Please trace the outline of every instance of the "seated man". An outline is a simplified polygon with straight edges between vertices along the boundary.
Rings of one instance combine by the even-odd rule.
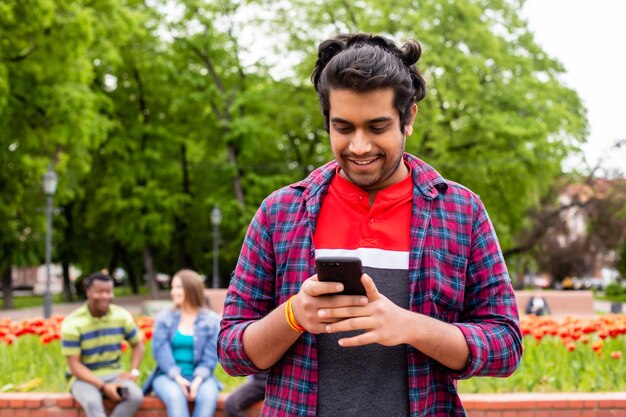
[[[536,289],[534,293],[530,298],[526,306],[525,313],[528,314],[533,314],[538,316],[551,314],[547,301],[542,294],[540,289]]]
[[[227,417],[245,417],[246,415],[245,410],[249,407],[258,402],[264,400],[267,377],[267,372],[260,373],[249,376],[247,381],[232,392],[229,395],[225,402],[224,407],[225,413]]]
[[[113,297],[113,278],[107,274],[96,272],[87,277],[84,284],[87,297],[86,303],[66,317],[62,324],[62,354],[66,357],[72,376],[70,383],[72,395],[81,405],[88,417],[106,417],[103,401],[104,397],[119,402],[110,417],[131,417],[141,404],[143,397],[142,391],[136,383],[139,373],[138,369],[144,353],[144,347],[139,338],[138,330],[130,313],[121,307],[111,304]],[[124,339],[132,346],[131,371],[126,373],[121,366],[121,344]]]

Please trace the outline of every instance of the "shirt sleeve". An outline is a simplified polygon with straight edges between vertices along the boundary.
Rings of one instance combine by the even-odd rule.
[[[124,339],[132,346],[136,346],[140,340],[140,336],[139,331],[137,327],[131,314],[126,312],[125,316],[124,329]]]
[[[255,366],[243,349],[243,334],[248,325],[263,317],[274,308],[275,265],[271,234],[265,212],[267,198],[256,213],[249,226],[234,274],[231,280],[226,296],[218,341],[218,356],[221,364],[225,371],[231,375],[245,375],[257,373],[261,370]]]
[[[477,200],[472,230],[472,242],[466,278],[465,305],[463,313],[458,323],[454,323],[464,335],[469,348],[469,355],[467,367],[459,372],[452,372],[452,378],[465,379],[474,376],[498,376],[503,377],[511,375],[518,368],[522,354],[522,338],[516,301],[512,285],[493,226],[482,203]]]
[[[71,356],[80,355],[81,351],[80,344],[80,333],[76,325],[72,321],[71,317],[67,317],[63,322],[61,328],[61,354],[64,356]]]

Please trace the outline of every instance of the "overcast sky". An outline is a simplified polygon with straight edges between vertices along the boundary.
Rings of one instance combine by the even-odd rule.
[[[590,135],[584,149],[590,163],[595,164],[601,156],[607,156],[609,147],[618,139],[626,139],[626,0],[528,0],[522,12],[526,18],[538,44],[553,57],[558,59],[565,67],[567,72],[563,79],[567,85],[577,91],[588,111]],[[626,145],[618,151],[612,151],[606,164],[614,168],[619,168],[626,174]]]

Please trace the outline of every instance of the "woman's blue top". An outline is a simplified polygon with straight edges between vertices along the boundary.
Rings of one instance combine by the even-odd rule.
[[[176,365],[181,368],[181,374],[185,377],[191,378],[194,371],[194,344],[193,335],[186,335],[182,333],[177,329],[172,341],[172,352]]]
[[[144,385],[144,393],[148,394],[151,390],[153,381],[156,376],[164,374],[174,380],[177,375],[190,376],[192,379],[199,376],[204,380],[215,377],[213,373],[217,365],[217,340],[220,318],[217,314],[207,309],[201,309],[194,324],[192,340],[192,354],[191,359],[193,366],[191,376],[187,374],[177,362],[173,353],[173,341],[176,335],[180,321],[180,313],[178,309],[162,311],[157,318],[155,323],[152,344],[152,350],[157,366]],[[222,385],[216,379],[218,386]]]

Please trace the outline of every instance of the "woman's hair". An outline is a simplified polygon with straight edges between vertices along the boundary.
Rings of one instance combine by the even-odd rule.
[[[381,88],[392,88],[394,92],[394,104],[399,111],[402,133],[411,116],[410,108],[425,96],[426,84],[416,65],[421,55],[421,47],[417,41],[408,41],[400,48],[391,40],[384,37],[370,34],[359,33],[355,34],[341,34],[320,44],[318,48],[318,57],[311,79],[319,97],[321,109],[325,119],[325,128],[329,132],[329,114],[330,108],[329,89],[349,89],[358,92],[367,92]]]
[[[179,278],[183,288],[185,301],[191,306],[196,308],[200,308],[205,306],[204,284],[199,274],[192,270],[184,269],[175,273],[174,276]]]

